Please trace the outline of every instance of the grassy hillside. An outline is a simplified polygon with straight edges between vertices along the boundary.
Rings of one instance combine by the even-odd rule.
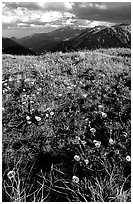
[[[131,86],[131,68],[130,49],[110,49],[106,50],[86,51],[62,54],[61,52],[39,56],[21,56],[3,55],[3,74],[2,78],[3,94],[2,108],[3,122],[3,201],[31,201],[46,202],[50,201],[86,202],[97,202],[110,201],[117,202],[130,201],[130,183],[131,163],[130,159],[131,151],[130,143],[131,137],[131,120],[130,116],[131,110],[130,96]]]

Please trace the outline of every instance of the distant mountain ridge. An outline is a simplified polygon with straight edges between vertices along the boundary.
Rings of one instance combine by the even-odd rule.
[[[116,48],[120,47],[129,48],[131,47],[131,25],[127,24],[124,24],[120,23],[122,24],[112,25],[101,25],[89,28],[82,29],[78,29],[67,26],[68,27],[60,28],[58,29],[48,33],[38,33],[28,36],[18,39],[20,38],[11,38],[14,42],[19,43],[22,47],[26,49],[30,49],[31,52],[39,54],[42,54],[46,52],[51,52],[62,51],[64,52],[69,51],[73,51],[87,49],[92,50],[100,48]]]
[[[39,54],[43,52],[49,51],[53,50],[53,49],[56,45],[60,43],[64,40],[73,36],[76,36],[82,32],[80,29],[74,29],[68,26],[68,27],[58,29],[54,31],[47,33],[37,33],[30,36],[27,36],[23,38],[17,39],[15,39],[16,41],[17,42],[24,46],[29,48],[35,52]]]
[[[65,40],[61,43],[56,46],[53,50],[53,52],[58,51],[64,51],[62,52],[68,51],[84,49],[91,49],[106,48],[121,47],[130,48],[131,46],[131,27],[130,25],[126,25],[120,24],[121,25],[109,26],[111,27],[103,26],[97,26],[93,28],[89,28],[84,30],[82,33],[75,37],[68,40]]]
[[[30,49],[23,46],[11,39],[2,37],[2,53],[5,54],[20,55],[36,55],[36,53],[30,50]]]

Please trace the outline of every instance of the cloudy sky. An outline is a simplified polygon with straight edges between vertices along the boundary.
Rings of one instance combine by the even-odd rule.
[[[40,1],[36,2],[20,2],[2,2],[2,36],[9,37],[15,36],[16,37],[21,37],[33,34],[39,32],[49,32],[53,30],[57,29],[63,26],[71,26],[81,28],[92,27],[99,24],[122,23],[131,23],[131,2],[70,2],[66,1],[62,2],[44,2]]]

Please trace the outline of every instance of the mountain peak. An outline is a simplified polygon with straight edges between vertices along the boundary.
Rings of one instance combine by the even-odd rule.
[[[69,40],[62,41],[64,42],[57,46],[54,51],[60,50],[63,51],[87,49],[109,48],[120,47],[125,47],[130,48],[131,46],[131,31],[127,26],[123,25],[124,26],[114,25],[110,26],[100,25],[101,26],[96,26],[92,28],[88,28],[84,30],[83,31],[83,32],[74,38],[70,38]]]

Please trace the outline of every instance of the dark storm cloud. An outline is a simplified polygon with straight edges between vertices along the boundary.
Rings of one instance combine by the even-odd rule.
[[[2,2],[2,29],[3,33],[10,35],[21,36],[25,36],[28,32],[33,33],[33,29],[39,32],[39,28],[40,29],[47,31],[54,28],[58,28],[62,26],[67,26],[67,25],[75,27],[82,27],[82,28],[100,25],[111,25],[111,23],[131,23],[131,2],[66,2],[68,1],[60,2],[45,2],[39,1],[37,2]],[[20,32],[20,29],[23,30],[23,33]]]
[[[131,3],[129,2],[71,2],[73,3],[67,2],[5,2],[4,5],[10,9],[25,8],[32,10],[40,10],[55,11],[59,11],[61,12],[70,10],[68,11],[72,13],[77,16],[75,17],[78,19],[83,19],[99,21],[121,22],[128,21],[130,22],[131,18]]]
[[[7,5],[5,6],[11,9],[17,9],[18,7],[27,8],[33,10],[39,9],[39,7],[36,3],[32,2],[6,2],[3,4]]]
[[[104,2],[99,3],[95,2],[96,3],[87,2],[83,2],[85,3],[75,3],[75,5],[73,7],[73,13],[80,19],[84,19],[100,21],[121,22],[128,21],[130,22],[131,18],[131,3],[129,2]]]
[[[6,7],[10,8],[11,9],[17,9],[18,7],[25,8],[32,10],[40,10],[44,9],[42,10],[58,11],[62,11],[71,10],[72,8],[73,3],[65,2],[5,2]]]

